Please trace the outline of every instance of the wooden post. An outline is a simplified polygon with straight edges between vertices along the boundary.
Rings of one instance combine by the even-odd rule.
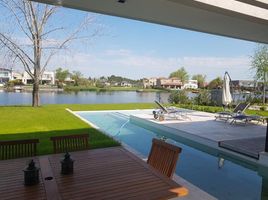
[[[268,118],[265,120],[267,120],[267,124],[266,135],[265,150],[265,152],[268,152]]]

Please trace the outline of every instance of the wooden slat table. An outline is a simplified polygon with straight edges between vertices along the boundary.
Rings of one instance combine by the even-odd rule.
[[[57,154],[39,157],[37,160],[41,168],[41,181],[39,185],[35,186],[26,187],[22,184],[23,180],[22,169],[26,162],[26,159],[19,159],[7,161],[0,161],[1,170],[0,173],[1,178],[0,193],[0,200],[10,198],[14,195],[20,199],[47,199],[51,200],[62,199],[78,200],[85,199],[135,199],[139,200],[146,199],[166,199],[174,197],[186,195],[187,190],[168,178],[153,169],[143,161],[121,147],[115,147],[102,149],[72,152],[71,155],[74,160],[74,173],[71,175],[60,175],[61,168],[60,161],[64,154]],[[9,179],[1,169],[8,166],[14,166],[10,168],[6,168],[5,172],[9,174],[14,174]],[[3,192],[9,188],[10,193],[2,196]],[[14,186],[21,192],[13,193]],[[50,176],[54,178],[51,180],[44,179]]]

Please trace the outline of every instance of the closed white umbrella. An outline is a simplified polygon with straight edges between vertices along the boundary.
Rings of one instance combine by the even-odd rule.
[[[230,80],[231,82],[229,74],[226,71],[224,77],[223,82],[222,98],[222,104],[226,106],[228,106],[232,101],[233,100],[232,97],[230,90]]]

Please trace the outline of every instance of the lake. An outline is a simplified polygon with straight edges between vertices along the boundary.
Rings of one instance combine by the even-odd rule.
[[[41,104],[94,104],[117,103],[153,103],[155,99],[159,100],[159,95],[162,102],[167,102],[168,97],[169,93],[144,92],[128,91],[123,91],[101,92],[84,91],[80,92],[58,92],[52,91],[54,92],[40,92]],[[6,92],[2,90],[0,93],[0,105],[30,105],[32,100],[32,92]]]
[[[166,103],[168,102],[168,98],[171,93],[163,92],[147,92],[125,91],[111,91],[101,92],[87,91],[75,92],[53,91],[41,91],[40,94],[41,100],[41,104],[94,104],[117,103],[152,103],[156,100]],[[16,92],[7,92],[3,90],[0,90],[0,105],[31,105],[32,97],[32,93],[28,91]],[[237,94],[233,94],[234,102],[244,101],[249,94],[245,95]],[[189,92],[187,97],[191,98],[195,97],[197,94]]]

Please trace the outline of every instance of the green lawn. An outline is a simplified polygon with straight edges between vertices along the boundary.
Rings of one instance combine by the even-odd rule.
[[[179,107],[194,110],[202,111],[206,112],[215,113],[223,111],[223,107],[215,106],[205,106],[189,104],[178,104],[175,106]],[[247,109],[245,112],[248,115],[253,115],[266,116],[267,118],[268,114],[268,111],[252,110]],[[226,109],[231,112],[232,112],[233,109]]]
[[[39,155],[52,153],[52,146],[49,137],[57,135],[63,135],[81,133],[89,133],[90,137],[90,148],[99,148],[120,145],[109,137],[101,133],[65,110],[65,108],[69,108],[72,110],[102,110],[125,109],[133,109],[152,108],[154,104],[104,104],[81,105],[45,105],[38,108],[33,108],[29,106],[0,106],[0,140],[11,140],[31,138],[39,138],[40,142],[38,146],[38,153]]]
[[[84,133],[89,133],[90,137],[90,148],[99,148],[120,145],[109,137],[101,133],[76,117],[64,109],[68,108],[75,111],[84,110],[115,110],[138,109],[154,108],[157,106],[152,103],[133,103],[131,104],[90,104],[44,105],[38,108],[33,108],[29,106],[0,106],[0,140],[11,140],[31,138],[37,138],[41,141],[38,147],[38,154],[42,155],[52,153],[52,146],[49,140],[50,136]],[[268,116],[268,111],[247,111],[248,114],[256,114],[264,116]],[[216,111],[222,108],[216,107],[199,107],[201,111]]]

